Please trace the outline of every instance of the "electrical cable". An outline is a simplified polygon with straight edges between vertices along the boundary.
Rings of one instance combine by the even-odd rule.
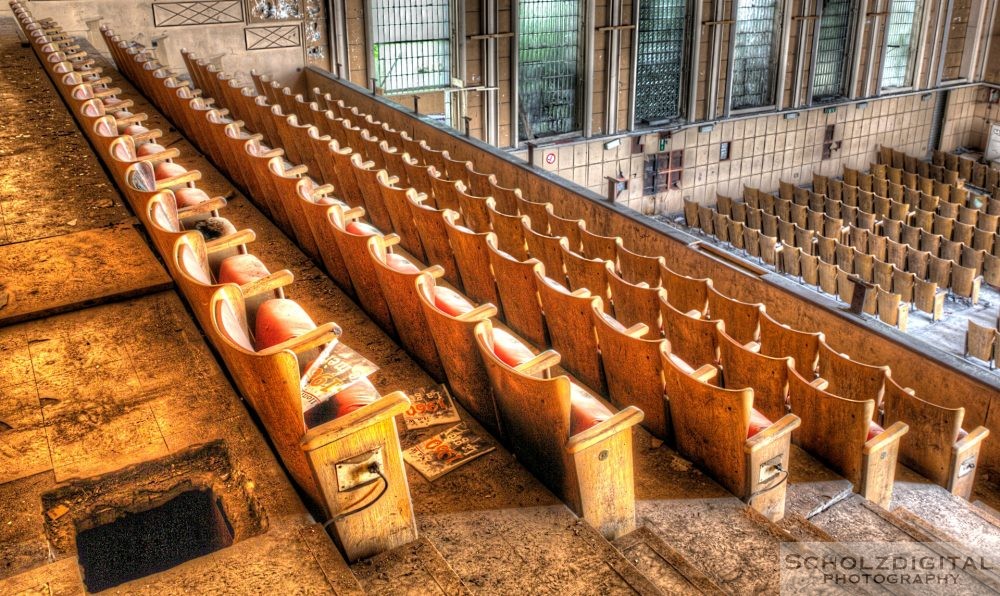
[[[780,473],[784,475],[779,480],[772,485],[754,492],[748,497],[747,502],[755,498],[778,488],[788,480],[788,473],[780,464],[775,466],[775,469]]]
[[[388,489],[389,484],[387,479],[377,464],[373,464],[368,468],[368,472],[377,474],[382,481],[383,486],[375,498],[363,505],[343,512],[333,517],[322,525],[326,529],[330,524],[335,523],[355,514],[359,513],[369,508],[379,501],[384,496]],[[376,491],[373,488],[362,500]],[[362,487],[360,486],[350,490],[355,490]]]

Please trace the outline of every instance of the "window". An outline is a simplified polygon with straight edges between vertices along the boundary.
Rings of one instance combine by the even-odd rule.
[[[776,45],[780,37],[779,11],[776,0],[738,0],[735,18],[735,41],[732,52],[731,107],[735,110],[768,106],[774,104],[774,81],[777,68]]]
[[[850,0],[824,0],[822,4],[822,14],[820,19],[813,78],[813,100],[833,99],[842,95],[846,52],[849,34],[850,12]]]
[[[640,5],[636,81],[635,116],[637,121],[649,123],[680,117],[681,104],[680,100],[683,74],[686,9],[687,0],[644,0]]]
[[[917,0],[891,0],[888,21],[886,28],[886,42],[885,55],[882,72],[882,88],[904,87],[910,85],[910,62],[913,38],[916,26]]]
[[[373,38],[372,47],[377,85],[388,95],[449,87],[451,82],[451,48],[448,0],[371,0]]]
[[[683,171],[683,149],[673,151],[667,151],[655,154],[650,154],[645,157],[644,170],[644,184],[643,191],[644,195],[652,195],[658,193],[680,188]]]
[[[580,128],[579,88],[581,77],[581,38],[582,17],[580,0],[527,0],[518,3],[519,17],[518,79],[519,93],[519,137],[523,140],[572,132]]]

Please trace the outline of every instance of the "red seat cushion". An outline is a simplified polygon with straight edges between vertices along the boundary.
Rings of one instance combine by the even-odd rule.
[[[495,355],[502,361],[508,365],[513,367],[529,360],[534,357],[534,353],[524,344],[512,335],[501,329],[493,328],[493,350]]]
[[[613,414],[603,403],[585,389],[575,383],[571,383],[570,395],[571,399],[570,428],[570,436],[573,436],[598,424],[610,418]]]
[[[755,409],[752,409],[751,412],[747,438],[751,438],[763,430],[771,426],[772,422],[764,415]]]
[[[386,263],[388,267],[398,272],[405,273],[419,273],[421,270],[405,257],[401,255],[393,253],[386,254]]]
[[[251,254],[238,254],[224,259],[220,265],[219,270],[218,279],[219,283],[234,283],[238,285],[242,285],[268,276],[270,273],[266,266],[255,256]]]
[[[165,147],[157,143],[145,143],[138,146],[136,152],[138,156],[144,156],[151,155],[165,151],[166,149]]]
[[[191,207],[209,200],[210,198],[206,192],[198,188],[184,187],[174,191],[177,207],[182,208]]]
[[[154,173],[156,180],[161,180],[181,175],[186,173],[188,170],[179,164],[171,162],[161,162],[156,165],[154,169]]]
[[[381,233],[379,230],[370,224],[358,221],[353,221],[346,226],[346,231],[352,234],[360,236],[365,236],[380,235]]]
[[[870,440],[876,437],[881,434],[884,430],[881,426],[873,421],[870,421],[869,423],[867,436],[866,441]]]
[[[457,316],[472,311],[475,307],[460,294],[446,287],[436,286],[434,289],[434,304],[440,310],[452,316]]]
[[[302,335],[316,328],[316,324],[298,303],[289,299],[272,299],[262,303],[257,312],[255,337],[257,351],[262,350]]]

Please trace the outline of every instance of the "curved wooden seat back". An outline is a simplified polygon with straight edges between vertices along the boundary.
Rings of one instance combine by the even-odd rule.
[[[820,342],[824,336],[818,332],[806,332],[794,329],[782,324],[775,320],[765,311],[760,315],[760,353],[767,356],[779,358],[789,356],[794,360],[795,368],[807,379],[815,378]]]
[[[284,210],[289,220],[294,237],[304,252],[313,259],[319,260],[319,254],[317,244],[301,204],[303,201],[298,192],[298,183],[307,172],[306,166],[287,167],[282,158],[276,157],[269,161],[268,166],[273,182],[277,200],[284,206]]]
[[[549,232],[549,217],[552,207],[550,203],[541,203],[522,198],[518,202],[518,212],[529,217],[533,228],[536,232],[547,235]]]
[[[503,214],[512,215],[518,214],[519,210],[518,208],[519,202],[523,199],[522,194],[519,188],[510,188],[502,186],[494,179],[491,182],[491,188],[488,194],[494,198],[496,204],[495,208]]]
[[[647,326],[641,323],[627,327],[609,316],[594,300],[591,311],[600,349],[601,358],[606,377],[610,401],[619,407],[635,406],[644,412],[643,426],[661,440],[672,440],[672,429],[667,404],[664,397],[664,384],[659,345],[664,341],[658,334],[650,334]]]
[[[596,300],[587,289],[581,289],[572,292],[563,285],[547,277],[539,267],[534,270],[537,289],[551,345],[562,357],[562,366],[588,386],[603,395],[607,395],[607,387],[605,382],[591,313],[592,307]]]
[[[652,257],[633,252],[622,245],[618,247],[617,256],[618,266],[622,278],[632,284],[645,283],[651,288],[657,288],[661,286],[660,271],[664,265],[662,257]]]
[[[561,237],[553,236],[539,232],[532,227],[536,224],[529,218],[522,218],[522,227],[529,255],[543,263],[546,275],[562,284],[566,284],[566,278],[562,255]]]
[[[618,236],[605,236],[589,231],[585,226],[581,226],[580,230],[582,247],[582,254],[591,259],[601,259],[607,261],[611,261],[617,269],[618,249],[623,246],[623,240]]]
[[[821,378],[808,383],[795,369],[789,369],[789,393],[791,410],[803,421],[795,437],[798,444],[804,449],[821,460],[858,487],[862,479],[862,452],[869,429],[869,424],[875,412],[875,403],[872,399],[860,401],[840,397],[822,390],[825,384]]]
[[[835,395],[858,401],[870,399],[875,402],[877,409],[880,409],[886,381],[889,377],[889,366],[875,366],[864,364],[838,352],[829,346],[824,339],[819,342],[819,351],[818,374],[829,383],[825,390]]]
[[[351,171],[360,191],[360,199],[372,224],[384,231],[394,231],[402,236],[402,232],[394,226],[398,223],[391,217],[393,216],[384,194],[379,174],[385,172],[376,168],[374,163],[370,161],[364,161],[362,154],[356,152],[351,155],[349,160]],[[407,222],[411,220],[407,205],[403,203],[395,206],[397,211],[396,216]],[[389,185],[394,185],[397,179],[386,174],[383,181]],[[418,240],[411,237],[404,240],[409,243]],[[411,229],[412,225],[406,229],[415,234]]]
[[[315,239],[321,261],[325,270],[341,289],[353,296],[354,290],[347,263],[336,240],[330,218],[329,211],[332,205],[337,205],[342,211],[350,208],[344,202],[333,196],[334,186],[328,185],[316,186],[312,179],[306,177],[298,181],[296,191],[301,200],[300,206]]]
[[[338,205],[331,205],[327,212],[328,221],[333,233],[333,237],[345,262],[358,303],[375,322],[388,334],[395,335],[395,327],[373,261],[369,256],[367,242],[370,236],[355,234],[346,229],[353,223],[368,225],[362,219],[365,211],[361,208],[346,209]],[[385,239],[387,243],[398,242],[398,236],[392,235]]]
[[[585,228],[585,222],[579,219],[563,218],[555,214],[554,209],[549,208],[548,219],[549,234],[553,236],[566,238],[568,243],[568,248],[573,251],[578,253],[582,251],[582,235],[581,230]]]
[[[708,312],[711,319],[724,321],[727,334],[734,339],[742,344],[755,342],[759,339],[760,315],[765,310],[763,304],[742,302],[728,297],[709,286],[708,293]]]
[[[445,212],[427,204],[426,195],[417,193],[412,187],[406,191],[406,201],[410,209],[411,215],[413,221],[426,257],[427,262],[441,266],[444,271],[444,279],[454,286],[462,288],[461,277],[455,257],[455,252],[450,244],[448,230],[443,216]]]
[[[465,185],[460,182],[455,182],[455,194],[462,217],[462,220],[465,226],[477,232],[486,232],[491,230],[491,220],[488,205],[491,198],[487,196],[478,196],[468,193]]]
[[[608,290],[606,261],[598,258],[594,259],[588,258],[569,248],[569,240],[564,237],[559,240],[566,277],[570,290],[586,289],[590,291],[591,295],[600,297],[606,302],[609,296]]]
[[[662,286],[666,291],[668,301],[676,308],[682,312],[697,311],[703,315],[707,312],[708,302],[708,291],[712,284],[711,278],[694,278],[676,273],[663,262],[660,262],[660,275]]]
[[[727,332],[718,330],[718,341],[722,370],[723,384],[726,388],[735,389],[750,387],[754,389],[754,407],[771,420],[778,420],[788,412],[788,372],[792,357],[773,357],[760,354],[758,345],[746,345],[729,336]]]
[[[659,303],[664,335],[671,345],[673,352],[684,361],[695,366],[710,364],[714,365],[718,363],[717,328],[725,329],[723,322],[705,319],[680,311],[667,301],[667,296],[661,291],[659,295]]]
[[[440,172],[435,169],[429,169],[427,172],[431,192],[429,194],[433,199],[434,203],[437,207],[442,209],[447,208],[457,212],[461,212],[461,207],[458,198],[457,187],[462,181],[448,179]]]
[[[330,149],[330,145],[333,139],[330,135],[323,133],[318,127],[314,127],[309,130],[309,148],[318,168],[314,175],[318,176],[324,183],[331,184],[336,188],[341,189],[347,182],[342,180]]]
[[[421,163],[409,153],[404,153],[401,159],[406,177],[412,187],[433,197],[434,188],[431,180],[433,176],[429,172],[429,166]]]
[[[481,321],[489,319],[497,314],[497,308],[491,304],[483,304],[469,312],[456,316],[445,312],[436,306],[434,298],[435,279],[431,276],[421,274],[416,280],[417,293],[431,336],[436,347],[451,391],[464,408],[493,434],[499,437],[501,431],[495,405],[486,371],[476,346],[475,327]]]
[[[412,188],[401,188],[396,185],[397,180],[383,169],[375,174],[375,182],[382,196],[383,213],[388,221],[385,227],[375,226],[382,230],[391,230],[400,236],[399,244],[407,251],[421,261],[427,262],[427,254],[424,250],[424,246],[420,242],[420,233],[413,218],[413,212],[410,208],[410,193],[417,194]]]
[[[443,270],[438,264],[421,270],[419,263],[412,263],[420,271],[410,272],[401,271],[391,266],[387,261],[392,244],[387,242],[384,236],[375,235],[368,238],[368,252],[379,280],[400,341],[433,378],[439,382],[445,381],[445,374],[428,326],[417,297],[416,278],[422,273],[438,279],[443,275]]]
[[[152,164],[142,161],[138,161],[128,166],[124,172],[122,189],[134,212],[142,219],[148,212],[148,202],[160,192],[185,187],[193,187],[194,183],[201,179],[201,173],[197,170],[189,170],[180,175],[164,179],[156,180]]]
[[[785,479],[779,475],[760,482],[758,469],[767,461],[779,460],[783,469],[788,470],[790,452],[789,434],[799,423],[794,417],[785,418],[747,439],[755,396],[752,388],[726,389],[705,382],[712,366],[694,372],[671,356],[669,342],[661,343],[661,358],[676,447],[681,454],[709,472],[724,487],[771,520],[780,520],[784,515]]]
[[[243,146],[245,154],[244,163],[248,166],[256,182],[257,191],[253,196],[256,202],[272,219],[277,227],[283,230],[291,230],[290,218],[282,201],[278,200],[273,177],[270,172],[269,165],[272,158],[283,158],[284,153],[283,149],[272,149],[252,139],[245,142]]]
[[[498,246],[503,250],[516,258],[523,260],[528,258],[527,246],[525,240],[522,220],[524,216],[516,214],[511,215],[496,209],[496,205],[491,197],[487,202],[487,211],[490,222],[490,227],[497,237]]]
[[[487,245],[490,265],[496,280],[502,280],[496,286],[504,321],[511,329],[534,345],[548,345],[547,328],[538,295],[535,268],[540,262],[536,257],[521,261],[497,248],[495,236],[487,235]]]
[[[477,302],[500,305],[500,299],[490,263],[489,249],[487,245],[487,239],[492,233],[477,233],[463,226],[459,223],[460,217],[455,211],[445,210],[441,214],[457,272],[461,282],[459,285],[465,294]]]
[[[329,152],[334,164],[340,184],[340,190],[343,200],[353,207],[360,207],[365,206],[365,198],[363,194],[361,184],[358,180],[354,170],[353,158],[354,152],[350,146],[344,146],[335,139],[329,143]]]
[[[989,430],[980,426],[966,436],[962,428],[965,412],[964,408],[948,408],[925,401],[916,396],[912,390],[901,386],[890,377],[886,382],[884,402],[884,422],[888,425],[898,421],[906,424],[913,431],[901,440],[899,455],[900,462],[933,482],[946,488],[953,494],[966,499],[970,498],[975,480],[975,471],[982,441],[989,435]]]
[[[610,292],[612,305],[610,309],[616,319],[624,325],[630,327],[638,323],[644,323],[649,329],[649,333],[657,337],[662,337],[662,332],[659,302],[659,288],[649,288],[643,281],[636,284],[631,283],[622,278],[615,270],[612,262],[606,262],[608,288]]]
[[[641,421],[643,412],[629,407],[594,427],[570,437],[571,381],[563,375],[548,378],[548,369],[558,363],[559,354],[549,351],[515,368],[501,361],[493,352],[492,326],[488,320],[479,323],[475,330],[476,341],[490,380],[504,435],[516,456],[576,513],[607,538],[612,539],[632,531],[635,526],[635,506],[631,426]]]

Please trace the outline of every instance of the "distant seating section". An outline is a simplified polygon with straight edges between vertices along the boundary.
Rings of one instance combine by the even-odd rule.
[[[1000,199],[970,191],[955,171],[921,161],[884,146],[867,174],[847,167],[839,179],[815,175],[812,190],[781,182],[777,196],[747,186],[740,201],[719,195],[714,208],[687,201],[683,209],[686,225],[714,237],[762,263],[850,303],[858,286],[864,289],[861,310],[905,331],[912,306],[936,321],[943,317],[945,296],[977,304],[982,283],[1000,288]]]
[[[75,42],[51,20],[36,21],[19,2],[11,2],[11,8],[43,65],[139,217],[206,334],[218,350],[246,400],[257,413],[294,481],[325,512],[346,555],[352,560],[370,556],[416,538],[416,526],[394,417],[409,408],[409,399],[399,391],[382,397],[371,383],[363,380],[333,395],[328,402],[303,411],[300,384],[304,372],[326,346],[339,341],[339,327],[333,323],[318,324],[288,293],[294,294],[293,275],[287,270],[273,272],[248,250],[255,237],[253,230],[239,230],[219,213],[227,202],[198,188],[201,172],[183,167],[181,151],[156,143],[163,133],[143,126],[149,117],[129,111],[134,106]],[[173,76],[140,46],[120,40],[105,27],[101,29],[118,64],[176,122],[184,124],[194,140],[223,154],[235,143],[248,146],[260,140],[189,84]],[[384,464],[378,470],[381,495],[367,507],[358,509],[358,494],[341,490],[327,472],[334,464],[375,446],[384,449]],[[277,158],[269,182],[285,201],[294,187],[281,184],[296,174]],[[325,188],[301,189],[321,202]],[[245,166],[242,179],[248,180],[260,172]]]
[[[609,538],[622,535],[636,526],[630,428],[641,421],[654,435],[671,443],[752,507],[775,521],[783,516],[790,440],[807,445],[803,412],[816,403],[814,430],[837,431],[820,413],[842,402],[863,403],[865,435],[839,449],[817,444],[811,452],[853,481],[857,490],[884,504],[891,494],[893,469],[880,454],[898,453],[920,463],[927,455],[905,439],[907,422],[898,421],[876,437],[867,435],[881,418],[886,368],[879,387],[826,376],[853,374],[855,362],[825,347],[822,335],[793,330],[771,319],[764,305],[736,302],[715,289],[711,280],[684,275],[660,257],[644,255],[546,203],[416,137],[411,130],[399,130],[316,88],[311,101],[254,72],[252,86],[241,87],[229,76],[184,51],[190,81],[179,81],[159,66],[150,51],[119,39],[106,27],[103,34],[121,71],[153,101],[354,299],[429,370],[449,384],[458,402],[515,451],[519,458],[578,514]],[[273,364],[263,364],[275,348],[261,345],[262,305],[252,306],[261,294],[284,292],[286,276],[222,285],[220,260],[185,257],[195,274],[178,283],[205,318],[210,333],[254,405],[276,400],[254,389],[267,378],[290,379],[302,357],[283,349]],[[179,200],[171,175],[194,187],[194,175],[166,168],[161,182],[142,165],[125,177],[133,206],[150,227],[148,205],[160,200],[176,235],[214,212],[172,218],[168,207]],[[308,353],[333,329],[306,332],[300,351]],[[962,453],[974,458],[985,434],[977,429]],[[753,250],[778,253],[778,244],[762,242],[757,234]],[[218,252],[243,245],[251,239],[245,231],[239,241],[220,242]],[[363,408],[377,409],[384,397],[343,416],[357,421]],[[300,433],[294,439],[319,450],[322,441]],[[819,275],[819,264],[799,259],[799,268]],[[195,289],[199,268],[202,285],[219,285],[211,293]],[[777,217],[769,211],[768,228],[777,239]],[[850,392],[849,397],[822,391],[822,386]],[[716,217],[704,214],[705,225],[714,230]],[[150,131],[113,132],[140,138]],[[310,327],[296,314],[293,327]],[[957,436],[944,438],[945,444],[961,444]],[[809,392],[790,380],[798,375]],[[359,389],[358,404],[371,398]],[[825,368],[823,358],[841,359]],[[248,262],[238,272],[257,270]]]

